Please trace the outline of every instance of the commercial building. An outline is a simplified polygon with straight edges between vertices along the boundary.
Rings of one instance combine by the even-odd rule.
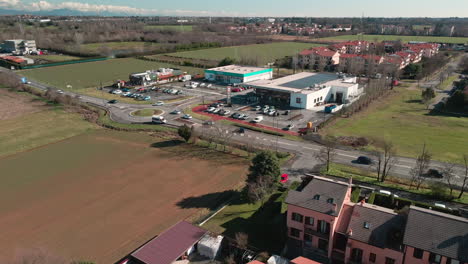
[[[351,78],[336,74],[318,73],[304,72],[273,80],[261,80],[248,83],[249,86],[253,87],[261,102],[279,105],[287,105],[294,108],[309,109],[327,103],[332,103],[343,104],[350,103],[362,93],[362,89],[360,89],[355,77]]]
[[[29,40],[16,39],[12,40],[5,40],[2,45],[2,51],[7,53],[28,54],[32,53],[33,52],[37,52],[37,49],[35,40]]]
[[[219,67],[205,70],[205,78],[210,81],[214,81],[228,84],[231,83],[243,83],[255,81],[260,80],[268,80],[273,78],[273,71],[271,68],[247,67],[236,65],[229,65],[225,66]]]
[[[339,263],[352,264],[356,263],[367,264],[375,263],[394,264],[408,263],[413,264],[459,264],[468,263],[468,219],[414,206],[410,206],[407,213],[397,213],[392,210],[363,202],[355,203],[351,202],[351,193],[352,183],[337,181],[322,177],[314,176],[307,185],[300,190],[289,191],[286,201],[287,205],[288,249],[295,254],[290,257],[303,256],[325,263]]]

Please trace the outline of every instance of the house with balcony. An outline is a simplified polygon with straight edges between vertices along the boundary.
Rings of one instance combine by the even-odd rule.
[[[365,41],[355,40],[357,41],[348,41],[335,44],[331,45],[332,49],[337,51],[342,54],[360,54],[364,52],[369,50],[370,45],[369,42]]]
[[[415,52],[422,50],[422,56],[424,57],[428,57],[428,58],[432,57],[437,54],[438,54],[440,46],[439,44],[435,43],[411,43],[406,44],[405,47],[410,50],[417,51]]]
[[[430,210],[412,206],[398,213],[392,210],[363,202],[355,203],[350,201],[352,182],[342,182],[316,176],[310,176],[307,184],[300,189],[289,192],[285,202],[288,206],[287,215],[288,241],[286,246],[288,258],[302,256],[323,263],[362,264],[468,264],[468,219],[454,216]]]
[[[326,47],[315,47],[310,49],[304,50],[299,53],[299,63],[302,67],[307,68],[319,70],[323,70],[323,69],[332,67],[339,64],[340,54],[336,51],[330,49]]]
[[[357,74],[366,73],[371,75],[377,73],[379,66],[383,61],[383,57],[376,55],[371,55],[365,54],[367,55],[351,54],[343,54],[340,56],[339,71],[348,73],[352,73]]]

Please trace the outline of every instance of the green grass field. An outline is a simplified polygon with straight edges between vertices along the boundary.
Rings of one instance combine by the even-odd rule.
[[[113,59],[105,61],[93,62],[43,68],[26,70],[19,73],[31,79],[62,89],[66,89],[67,85],[71,85],[73,91],[79,92],[80,89],[93,88],[99,87],[101,82],[104,86],[113,84],[118,79],[128,80],[130,73],[140,72],[152,69],[157,69],[162,67],[179,68],[191,74],[203,73],[203,69],[191,67],[185,67],[156,62],[145,61],[132,58],[126,58],[124,59]]]
[[[64,55],[39,55],[37,56],[27,56],[33,59],[41,59],[46,60],[52,62],[57,62],[66,61],[82,59],[80,57]]]
[[[86,52],[99,52],[101,48],[102,49],[104,48],[109,49],[113,51],[124,50],[149,49],[157,49],[157,48],[162,46],[163,45],[158,43],[144,42],[106,42],[104,43],[93,43],[85,44],[81,45],[81,49]]]
[[[420,91],[410,90],[399,88],[394,96],[386,98],[385,101],[375,102],[375,104],[379,104],[375,109],[371,108],[352,117],[339,119],[336,122],[325,129],[324,133],[336,136],[361,136],[369,138],[379,138],[383,137],[392,141],[397,148],[397,154],[401,156],[416,157],[420,152],[424,141],[433,155],[433,159],[444,161],[449,161],[458,163],[462,162],[462,155],[468,153],[468,118],[463,118],[429,115],[424,105],[420,103]]]
[[[184,32],[185,31],[193,31],[193,26],[191,25],[145,25],[144,28],[146,30],[171,30]]]
[[[131,114],[135,116],[146,117],[155,115],[159,115],[163,112],[162,110],[154,109],[141,109],[131,113]]]
[[[316,44],[292,42],[278,42],[276,43],[248,45],[242,46],[226,47],[210,49],[172,53],[167,54],[173,56],[187,58],[200,59],[221,60],[226,57],[230,57],[239,60],[243,57],[249,59],[258,58],[259,63],[264,64],[275,61],[275,59],[282,58],[286,56],[291,56],[305,49],[316,46],[322,46]]]
[[[98,128],[97,126],[84,120],[77,114],[67,113],[63,110],[59,109],[50,109],[17,117],[12,119],[0,120],[0,153],[0,157],[24,151],[72,137]]]
[[[377,38],[377,41],[382,41],[386,40],[390,41],[395,40],[402,40],[403,42],[416,41],[428,42],[449,43],[458,43],[462,44],[464,43],[468,43],[468,38],[458,37],[448,37],[426,36],[411,36],[389,35],[362,35],[363,40],[369,41],[373,41]],[[361,35],[341,35],[343,36],[338,36],[326,38],[322,38],[319,40],[344,40],[342,41],[351,40],[356,40],[360,39]]]

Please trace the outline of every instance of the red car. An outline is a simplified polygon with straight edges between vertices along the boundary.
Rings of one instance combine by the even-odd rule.
[[[282,183],[286,183],[288,180],[288,174],[283,174],[282,173],[280,182]]]

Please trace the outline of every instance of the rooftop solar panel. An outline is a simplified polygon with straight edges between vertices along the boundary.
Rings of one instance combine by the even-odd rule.
[[[279,85],[279,86],[289,88],[304,89],[313,85],[327,82],[339,79],[338,75],[332,74],[317,74],[310,76],[306,77],[296,80]]]

